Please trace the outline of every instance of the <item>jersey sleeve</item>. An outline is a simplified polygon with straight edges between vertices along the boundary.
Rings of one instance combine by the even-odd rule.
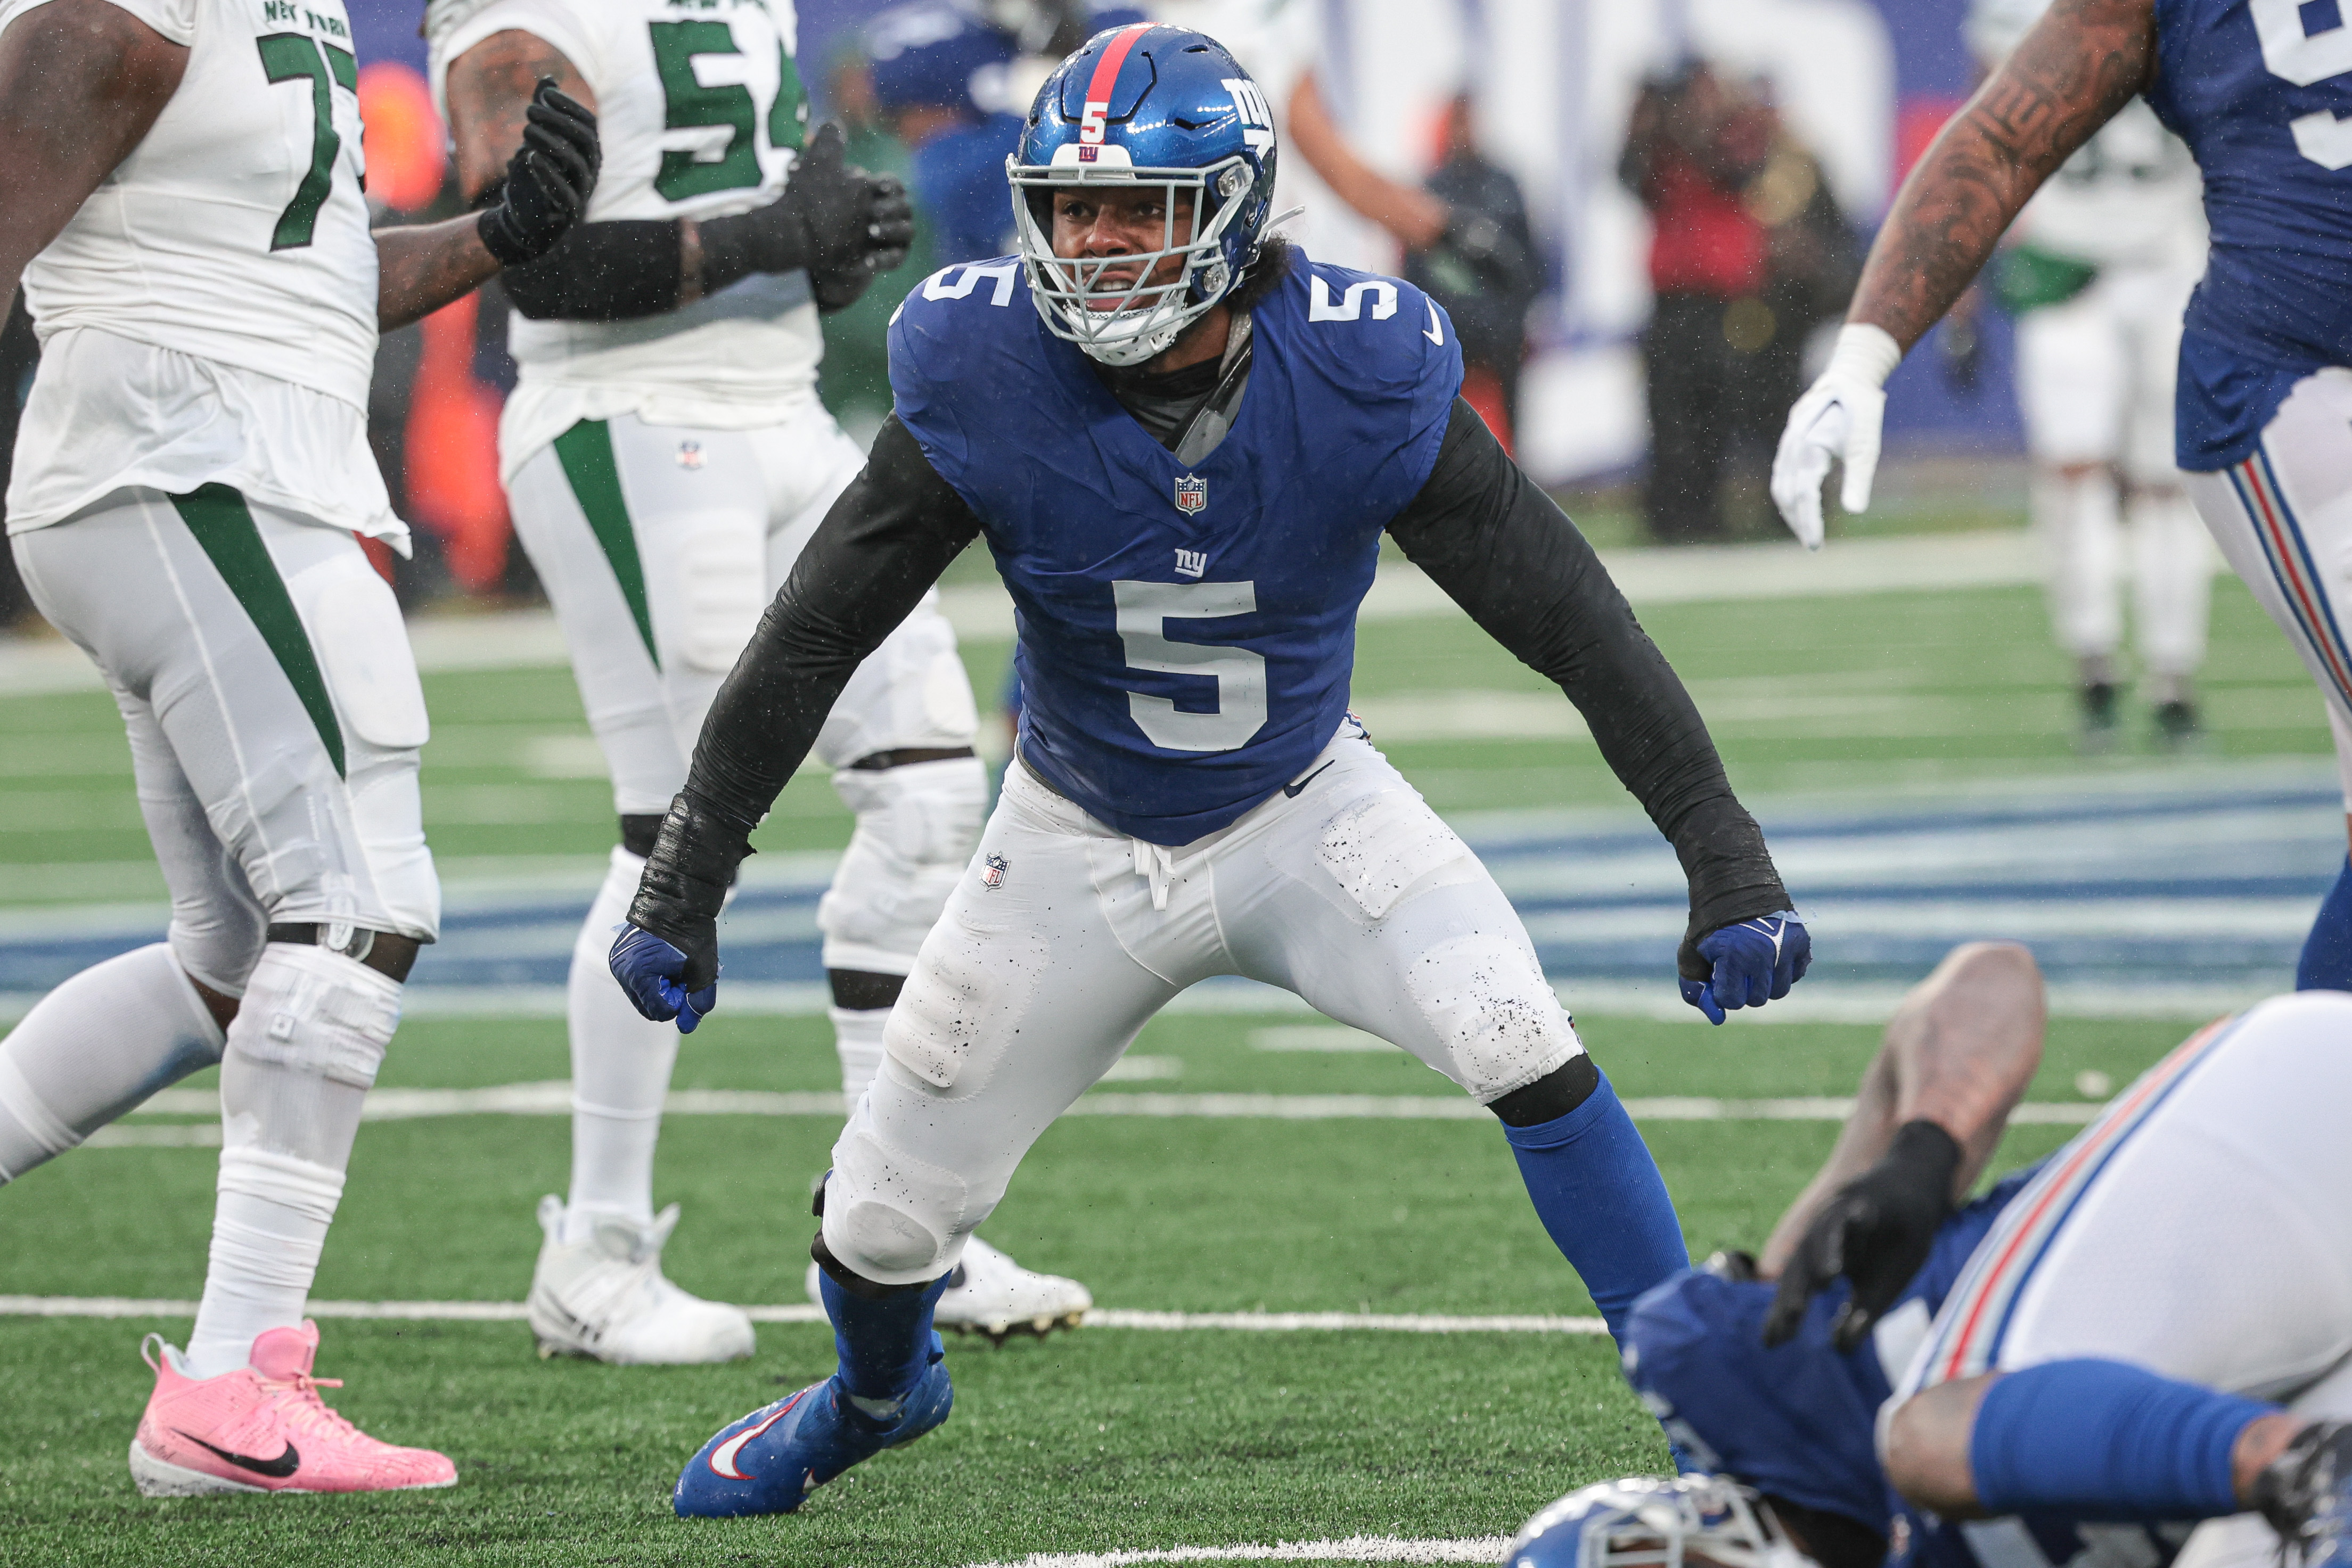
[[[451,62],[482,41],[502,31],[520,31],[535,36],[562,55],[593,88],[604,75],[602,44],[586,12],[600,0],[590,0],[590,5],[568,4],[562,0],[495,0],[432,40],[430,51],[430,84],[436,110],[446,124],[446,75]]]
[[[975,313],[1027,305],[1017,288],[1017,258],[947,267],[910,290],[892,319],[887,338],[889,371],[895,412],[940,476],[970,504],[976,498],[972,457],[975,432],[968,400],[985,393],[983,371],[987,329],[999,323]],[[1009,389],[1000,388],[997,395],[1012,395]]]
[[[110,0],[175,46],[189,47],[194,43],[197,0]],[[0,30],[45,4],[48,0],[0,0]]]

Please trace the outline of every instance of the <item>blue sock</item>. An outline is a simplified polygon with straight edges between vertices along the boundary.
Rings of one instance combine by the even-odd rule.
[[[1970,1437],[1970,1463],[1979,1502],[1992,1515],[2042,1509],[2105,1520],[2192,1520],[2241,1512],[2232,1484],[2231,1456],[2236,1438],[2248,1424],[2279,1406],[2219,1393],[2116,1362],[2080,1359],[2051,1363],[2004,1375],[1991,1385],[1979,1407]]]
[[[840,1376],[847,1394],[860,1401],[898,1401],[911,1394],[930,1365],[943,1357],[943,1347],[932,1326],[934,1307],[951,1276],[946,1274],[925,1287],[898,1292],[879,1301],[862,1298],[844,1290],[828,1271],[820,1269],[820,1285],[824,1306],[835,1329]]]
[[[1633,1303],[1645,1291],[1688,1266],[1688,1256],[1676,1214],[1654,1160],[1603,1072],[1593,1092],[1574,1110],[1550,1122],[1523,1127],[1504,1125],[1531,1200],[1547,1231],[1582,1280],[1614,1336],[1622,1343],[1622,1326]]]
[[[2344,869],[2322,904],[2301,953],[2296,973],[2296,990],[2326,989],[2352,991],[2352,857],[2347,857]]]

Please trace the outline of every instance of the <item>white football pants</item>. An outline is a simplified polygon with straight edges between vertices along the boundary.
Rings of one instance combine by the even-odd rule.
[[[2048,555],[2048,593],[2057,640],[2074,657],[2113,657],[2124,643],[2122,586],[2127,575],[2133,585],[2140,655],[2149,674],[2186,677],[2201,665],[2206,649],[2211,559],[2172,462],[2174,386],[2183,310],[2196,279],[2194,273],[2109,268],[2076,298],[2029,311],[2019,320],[2017,387],[2029,452],[2036,464],[2032,510]],[[2092,474],[2068,477],[2059,468],[2097,465]]]
[[[582,423],[522,463],[509,488],[516,530],[562,623],[585,709],[613,776],[617,813],[662,815],[681,787],[709,706],[808,538],[865,459],[820,405],[776,426],[738,431],[649,424],[634,415]],[[814,754],[835,769],[835,789],[858,817],[857,831],[819,912],[827,967],[904,975],[977,836],[985,778],[976,761],[950,787],[940,788],[937,766],[855,772],[847,765],[883,751],[971,747],[978,731],[975,702],[949,624],[930,594],[853,676],[822,729]]]
[[[173,899],[169,944],[186,972],[220,994],[241,997],[270,923],[341,923],[433,941],[439,920],[439,889],[421,825],[417,765],[428,726],[415,664],[394,596],[352,535],[210,486],[178,503],[152,491],[129,491],[65,523],[17,535],[12,542],[25,582],[41,612],[99,665],[126,721],[140,805]]]
[[[2011,1200],[1974,1253],[1886,1408],[1923,1388],[1982,1374],[2080,1357],[2116,1360],[2235,1395],[2284,1401],[2301,1414],[2352,1417],[2352,1167],[2344,1109],[2352,1100],[2352,994],[2310,990],[2275,998],[2202,1030],[2124,1092]],[[2254,1515],[2204,1525],[2179,1561],[2206,1568],[2277,1560],[2277,1537]]]
[[[822,1233],[835,1257],[862,1277],[893,1285],[931,1280],[952,1268],[1034,1139],[1121,1056],[1143,1024],[1181,989],[1215,975],[1240,974],[1294,991],[1328,1015],[1399,1044],[1485,1103],[1540,1080],[1583,1051],[1516,913],[1483,865],[1350,721],[1299,779],[1220,831],[1172,851],[1118,834],[1014,765],[973,859],[928,940],[886,1030],[884,1065],[834,1148]]]
[[[2333,733],[2347,812],[2352,812],[2352,370],[2330,367],[2303,379],[2272,418],[2254,454],[2221,472],[2185,475],[2196,509],[2230,564],[2280,627],[2318,683]]]

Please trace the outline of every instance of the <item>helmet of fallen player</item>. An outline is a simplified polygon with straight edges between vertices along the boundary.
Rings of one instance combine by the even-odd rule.
[[[1811,1560],[1791,1542],[1769,1507],[1750,1490],[1726,1477],[1687,1474],[1673,1478],[1632,1477],[1588,1487],[1548,1505],[1523,1526],[1504,1557],[1505,1568],[1816,1568]]]
[[[1222,45],[1197,31],[1139,22],[1100,33],[1066,58],[1038,91],[1016,151],[1007,161],[1020,250],[1034,303],[1048,329],[1107,365],[1135,365],[1154,357],[1240,284],[1261,256],[1276,174],[1275,135],[1269,106],[1255,82]],[[1164,193],[1161,243],[1154,249],[1098,257],[1060,258],[1051,244],[1053,191],[1071,186],[1158,187]]]

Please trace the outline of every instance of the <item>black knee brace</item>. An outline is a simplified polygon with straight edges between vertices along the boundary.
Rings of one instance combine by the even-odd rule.
[[[827,969],[834,1006],[849,1010],[886,1009],[894,1007],[906,981],[907,977],[863,971]]]
[[[1574,1111],[1594,1092],[1600,1083],[1599,1071],[1589,1054],[1582,1053],[1535,1082],[1507,1093],[1486,1106],[1507,1126],[1532,1126],[1553,1121]]]

